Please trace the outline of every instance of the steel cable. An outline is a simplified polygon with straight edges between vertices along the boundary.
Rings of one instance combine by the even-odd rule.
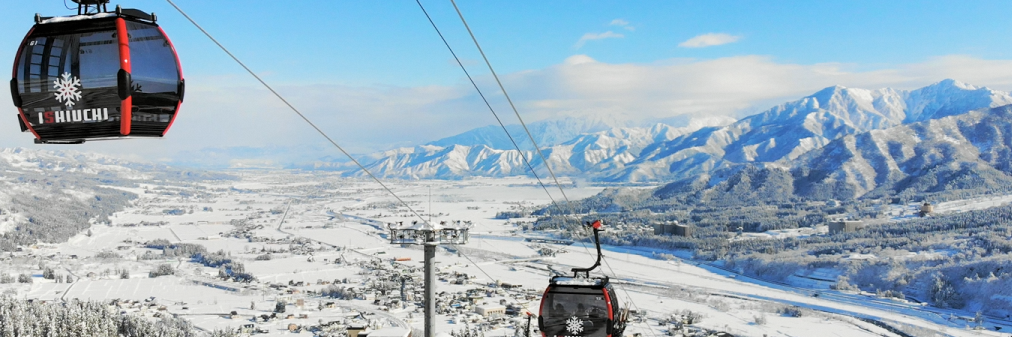
[[[355,164],[364,172],[409,210],[423,222],[431,226],[429,222],[418,213],[407,203],[397,195],[377,177],[321,129],[290,103],[242,62],[208,32],[171,0],[165,0],[171,5],[222,50],[251,75],[265,87],[275,96],[307,123],[318,133],[322,136]]]

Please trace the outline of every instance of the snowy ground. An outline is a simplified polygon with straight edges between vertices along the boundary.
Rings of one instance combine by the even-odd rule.
[[[795,238],[803,238],[815,235],[824,235],[828,233],[828,226],[823,225],[812,228],[800,228],[788,229],[772,230],[756,233],[741,233],[730,240],[735,241],[753,239],[784,239],[792,237]]]
[[[373,182],[343,179],[325,174],[245,172],[241,181],[205,184],[213,199],[179,196],[171,182],[154,181],[133,191],[141,196],[134,206],[114,216],[112,226],[94,225],[90,235],[81,234],[65,244],[33,247],[3,258],[7,274],[33,274],[34,284],[1,284],[0,289],[27,298],[58,301],[73,298],[100,300],[136,300],[139,304],[122,306],[127,314],[169,313],[185,317],[204,330],[234,328],[250,323],[250,316],[270,313],[278,299],[305,303],[304,307],[288,306],[292,317],[256,325],[274,335],[286,335],[289,324],[308,325],[356,316],[372,319],[385,326],[404,325],[422,329],[420,310],[384,311],[368,300],[337,301],[305,293],[327,287],[322,283],[345,278],[361,286],[370,281],[369,271],[353,263],[373,260],[421,268],[422,249],[389,245],[382,224],[420,219]],[[686,252],[665,252],[635,247],[608,247],[603,271],[617,283],[622,301],[646,314],[643,322],[631,323],[625,335],[662,336],[668,331],[659,321],[681,310],[692,310],[706,316],[695,326],[747,336],[898,336],[870,321],[898,328],[916,336],[1000,336],[994,331],[969,331],[965,312],[950,312],[863,294],[829,291],[819,279],[832,279],[835,275],[801,275],[794,286],[770,283],[734,274],[720,268],[687,260]],[[493,219],[497,212],[550,204],[546,191],[528,178],[458,180],[454,181],[388,181],[388,185],[423,218],[435,221],[473,221],[472,240],[460,249],[461,255],[442,249],[437,256],[439,270],[476,275],[469,286],[438,282],[436,292],[461,291],[497,281],[518,284],[539,296],[549,277],[548,266],[558,271],[593,264],[592,246],[525,242],[515,223],[533,219]],[[223,250],[242,263],[259,281],[247,284],[216,280],[218,270],[180,259],[139,260],[146,252],[159,253],[140,244],[155,239],[201,244],[212,252]],[[255,260],[265,251],[291,248],[291,244],[260,242],[225,237],[234,227],[229,222],[244,219],[257,227],[252,233],[265,239],[308,238],[317,251],[311,255],[279,252],[270,260]],[[540,299],[518,301],[519,293],[487,298],[489,303],[520,302],[535,313]],[[42,278],[40,265],[55,268],[59,275],[73,275],[74,283],[57,283]],[[446,332],[463,328],[462,317],[438,317],[437,330]],[[598,193],[602,188],[582,186],[565,190],[571,200]],[[149,279],[147,273],[160,264],[171,264],[178,273]],[[776,310],[790,306],[806,308],[801,318],[779,315]],[[295,294],[270,288],[269,284],[284,284],[304,282]],[[534,258],[543,246],[561,251],[555,258]],[[813,235],[802,231],[765,232],[766,237]],[[489,336],[512,335],[510,326],[485,332]],[[120,258],[95,258],[101,252],[119,254]],[[678,256],[673,260],[660,260],[655,252]],[[126,269],[130,279],[121,279],[117,271]],[[184,210],[182,215],[168,215],[165,210]],[[325,302],[336,302],[336,307],[319,309]],[[411,261],[392,262],[395,257]],[[950,209],[940,203],[939,211]]]
[[[933,203],[933,214],[940,214],[957,213],[983,209],[1006,205],[1012,202],[1012,195],[1004,195],[1002,196],[989,196],[967,199]],[[918,217],[923,203],[910,203],[905,205],[889,205],[883,206],[883,213],[888,216],[890,221],[900,221]]]

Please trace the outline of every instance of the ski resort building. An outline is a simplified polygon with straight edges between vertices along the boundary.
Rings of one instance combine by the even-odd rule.
[[[828,227],[830,235],[831,234],[843,232],[854,232],[862,229],[866,226],[863,221],[846,220],[842,220],[838,221],[833,221],[829,222]]]
[[[659,223],[653,225],[655,235],[668,235],[686,237],[691,237],[693,234],[693,227],[686,225],[679,224],[677,221],[670,221],[666,223]]]
[[[351,325],[346,328],[347,333],[348,337],[359,337],[360,335],[367,336],[370,331],[369,327],[366,325]]]
[[[506,315],[506,307],[502,305],[496,305],[491,304],[487,305],[480,305],[476,307],[475,312],[480,315],[487,318],[496,316],[501,317]]]

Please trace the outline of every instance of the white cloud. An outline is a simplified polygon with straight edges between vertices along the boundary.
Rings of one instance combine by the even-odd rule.
[[[581,47],[588,41],[594,40],[598,40],[610,38],[622,38],[625,36],[619,33],[615,33],[611,31],[607,31],[602,33],[587,33],[582,36],[574,46],[577,49]]]
[[[629,121],[656,120],[675,117],[696,118],[738,117],[763,111],[777,104],[798,99],[832,85],[872,89],[884,88],[914,89],[948,78],[1005,91],[1012,90],[1012,60],[988,60],[959,55],[937,57],[921,62],[874,70],[857,70],[860,65],[829,63],[808,65],[776,62],[768,56],[742,56],[707,60],[691,59],[672,59],[649,63],[612,64],[597,61],[587,55],[576,55],[552,67],[500,75],[523,118],[528,122],[563,116],[600,116]],[[307,153],[303,157],[343,156],[267,91],[246,80],[191,77],[191,86],[179,117],[166,138],[153,140],[128,140],[88,143],[81,146],[33,146],[31,135],[17,132],[18,126],[13,114],[0,122],[0,147],[39,147],[47,149],[73,149],[119,155],[132,155],[150,159],[175,158],[207,148],[243,147],[285,149]],[[280,86],[279,91],[336,141],[354,153],[366,153],[396,146],[409,146],[453,135],[477,127],[497,124],[470,84],[462,81],[458,86],[362,87],[326,85]],[[485,93],[506,123],[516,123],[502,95],[491,89]],[[497,88],[495,81],[487,76],[476,78],[482,88]],[[8,90],[0,93],[0,102],[9,101]]]
[[[737,41],[742,37],[738,36],[735,36],[723,33],[709,33],[705,34],[699,35],[683,42],[678,45],[679,47],[692,48],[700,48],[721,45],[732,43]]]
[[[630,31],[634,31],[636,27],[630,26],[629,22],[625,20],[621,19],[615,19],[611,21],[609,25],[614,26],[618,26]]]
[[[916,89],[949,77],[972,84],[1006,91],[1012,89],[1012,60],[985,60],[964,56],[949,56],[930,59],[925,62],[869,71],[856,71],[857,65],[830,63],[809,65],[777,63],[767,56],[742,56],[707,60],[675,59],[649,64],[613,64],[598,62],[585,55],[577,55],[558,65],[541,70],[509,75],[506,84],[512,97],[521,98],[521,112],[533,120],[563,116],[610,116],[630,120],[664,119],[674,116],[701,117],[727,116],[738,117],[763,111],[777,104],[797,99],[833,85],[873,89],[888,87],[900,89]]]
[[[136,155],[153,160],[176,159],[182,153],[191,154],[207,148],[223,149],[234,148],[277,148],[316,154],[316,158],[325,156],[342,157],[326,140],[268,91],[244,79],[233,81],[214,78],[200,78],[190,75],[186,100],[182,105],[179,116],[166,136],[159,139],[134,139],[87,143],[75,146],[32,145],[32,134],[11,131],[19,128],[11,113],[11,122],[0,121],[0,127],[6,128],[7,132],[0,132],[0,148],[17,146],[46,148],[75,149],[119,155]],[[275,86],[282,95],[339,144],[354,153],[366,153],[396,145],[408,146],[433,139],[433,134],[458,133],[476,127],[494,123],[494,119],[474,101],[472,88],[467,86],[379,87],[357,87],[329,85]],[[1,98],[10,101],[8,93]],[[233,86],[224,83],[240,83]]]

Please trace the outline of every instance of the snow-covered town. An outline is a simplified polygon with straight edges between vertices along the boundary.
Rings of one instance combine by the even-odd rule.
[[[372,182],[316,173],[245,171],[239,181],[204,182],[182,187],[166,181],[150,181],[135,188],[114,187],[140,195],[129,207],[62,244],[38,244],[2,255],[6,282],[0,285],[4,294],[41,302],[76,300],[99,301],[120,314],[157,318],[164,316],[185,318],[201,330],[271,335],[396,336],[419,335],[423,321],[422,247],[390,244],[388,227],[419,221]],[[688,257],[684,252],[605,246],[604,274],[612,278],[625,306],[630,308],[628,336],[707,336],[718,332],[736,335],[822,335],[829,325],[839,336],[901,328],[905,331],[939,331],[947,335],[988,335],[986,331],[967,329],[975,324],[969,314],[929,308],[916,303],[859,292],[830,290],[831,281],[818,281],[816,275],[799,276],[781,285],[754,279]],[[436,292],[437,331],[461,333],[475,330],[489,336],[520,336],[528,326],[527,317],[537,317],[541,297],[550,277],[593,263],[592,243],[561,240],[523,229],[537,218],[500,218],[511,211],[550,202],[533,180],[522,178],[465,180],[451,183],[422,181],[392,183],[396,192],[414,209],[433,222],[470,224],[470,241],[465,244],[440,246],[436,258]],[[585,197],[601,191],[600,186],[570,189],[571,197]],[[651,230],[616,224],[614,230]]]

